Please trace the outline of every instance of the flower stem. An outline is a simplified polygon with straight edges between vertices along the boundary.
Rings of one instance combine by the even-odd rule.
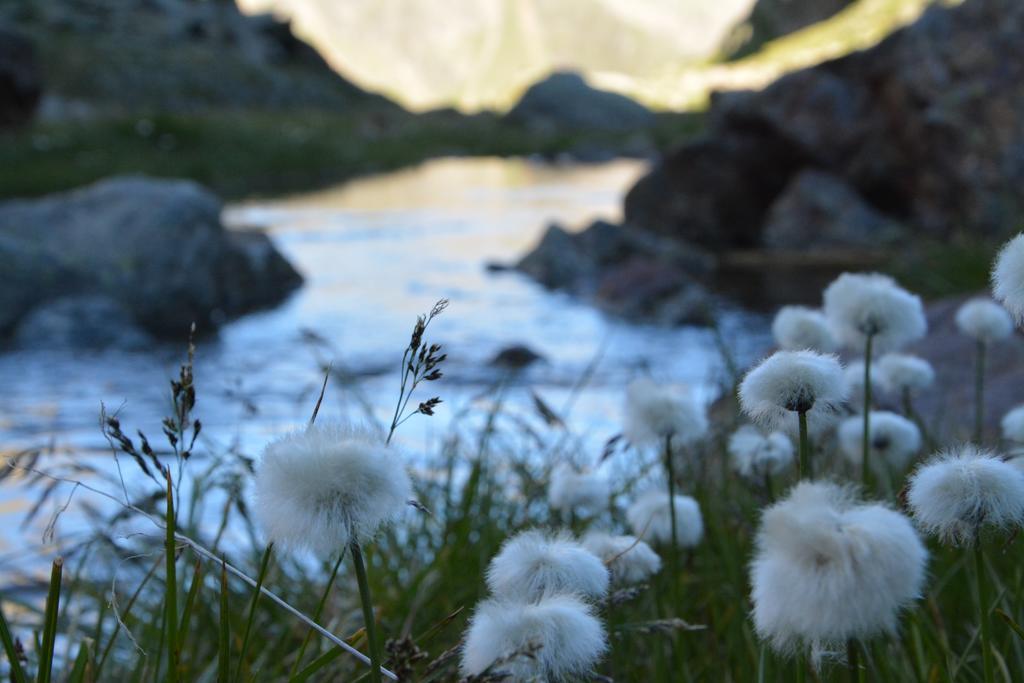
[[[671,447],[672,435],[666,436],[665,447],[665,464],[666,468],[671,531],[670,554],[670,581],[671,597],[673,601],[673,609],[679,609],[678,582],[678,547],[677,524],[675,500],[675,473]]]
[[[985,683],[994,683],[994,668],[992,659],[989,611],[990,606],[986,582],[984,576],[984,561],[982,545],[979,538],[975,538],[974,551],[975,569],[974,576],[978,601],[980,625],[980,642],[982,650]]]
[[[375,620],[371,595],[361,548],[357,540],[353,540],[350,544],[350,551],[355,569],[358,583],[371,664],[370,680],[376,683],[381,683],[381,659],[378,641],[376,635]]]
[[[866,343],[864,364],[863,417],[862,456],[862,484],[866,491],[870,486],[870,466],[869,462],[870,448],[870,428],[871,390],[871,367],[872,357],[873,335],[869,333],[866,337]]]
[[[859,661],[859,653],[858,644],[855,639],[851,638],[847,640],[847,667],[850,683],[860,683],[860,679],[861,669]]]
[[[799,462],[798,479],[811,478],[810,453],[806,411],[801,411],[798,413],[799,425]]]
[[[975,379],[975,399],[974,432],[974,440],[976,444],[980,444],[983,436],[984,412],[984,375],[986,356],[986,345],[984,341],[979,340],[977,343],[976,356]]]

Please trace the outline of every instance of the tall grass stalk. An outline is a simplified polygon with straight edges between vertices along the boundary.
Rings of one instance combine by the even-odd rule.
[[[806,411],[798,411],[799,433],[799,446],[798,479],[809,479],[812,475],[810,461],[810,448],[808,434],[807,416]]]
[[[665,461],[671,530],[669,566],[670,572],[670,587],[674,610],[679,609],[678,581],[679,577],[679,559],[676,510],[675,499],[675,472],[671,446],[672,440],[672,435],[668,434],[665,440]]]
[[[4,615],[2,608],[2,599],[0,599],[0,640],[2,644],[9,663],[10,675],[11,683],[27,683],[28,680],[20,662],[18,649],[8,623]]]
[[[353,540],[350,544],[350,551],[357,578],[370,656],[371,669],[370,680],[376,683],[381,683],[381,658],[379,642],[376,633],[375,617],[367,574],[361,548],[357,540]]]
[[[341,565],[345,556],[345,549],[343,548],[333,566],[333,569],[322,593],[313,616],[313,621],[319,621],[338,574]],[[310,629],[307,631],[292,668],[289,674],[289,680],[293,680],[298,672],[300,666],[312,637],[313,631]]]
[[[50,583],[45,607],[42,642],[39,652],[39,662],[37,676],[37,683],[50,683],[52,676],[53,662],[58,620],[64,558],[58,557],[52,563]]]
[[[990,599],[985,576],[983,547],[981,541],[980,534],[976,534],[973,551],[974,559],[974,578],[978,612],[980,623],[980,645],[983,657],[984,683],[994,683],[994,668],[992,652],[991,631],[989,612],[991,608]]]
[[[974,425],[973,436],[974,442],[980,445],[982,441],[984,429],[984,378],[987,348],[985,341],[979,340],[976,342],[975,365],[975,386]]]
[[[872,397],[871,372],[873,349],[873,339],[874,335],[870,333],[866,335],[864,364],[863,415],[862,458],[862,470],[861,474],[862,482],[865,491],[870,491],[870,479],[871,475],[869,459],[870,453],[870,417]]]
[[[238,658],[238,666],[235,678],[237,682],[245,679],[245,662],[249,643],[263,584],[265,580],[273,550],[273,543],[269,543],[264,551],[256,581],[256,589],[252,597],[249,608],[240,651]]]
[[[166,680],[170,683],[178,682],[180,653],[178,638],[177,592],[176,563],[176,550],[175,531],[176,523],[172,479],[169,466],[165,472],[167,488],[166,493],[166,525],[165,546],[164,550],[166,563],[165,594],[165,633],[168,659],[167,664]]]

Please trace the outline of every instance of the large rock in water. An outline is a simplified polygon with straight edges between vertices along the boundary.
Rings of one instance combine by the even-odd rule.
[[[18,125],[28,122],[32,117],[38,105],[41,94],[41,82],[33,44],[27,37],[5,26],[0,26],[0,128]]]
[[[624,96],[591,88],[579,74],[571,72],[557,72],[530,87],[507,116],[509,120],[535,128],[550,129],[613,131],[631,131],[648,127],[654,123],[654,115],[643,106]]]
[[[1019,0],[968,0],[957,7],[934,5],[918,21],[872,48],[786,76],[762,91],[723,95],[713,100],[706,137],[673,150],[630,190],[625,202],[625,219],[630,226],[685,240],[717,251],[765,246],[765,226],[770,215],[775,223],[786,206],[776,207],[793,178],[807,169],[827,172],[876,213],[908,226],[914,234],[942,240],[959,231],[977,237],[1000,237],[1017,228],[1024,209],[1024,71],[1024,3]],[[827,230],[825,223],[813,223],[809,230]]]
[[[5,283],[0,292],[0,333],[10,333],[34,308],[69,296],[96,295],[116,302],[142,328],[156,336],[183,336],[193,322],[207,331],[229,317],[279,302],[301,282],[301,277],[261,232],[226,230],[220,219],[222,204],[216,196],[193,182],[120,176],[76,190],[33,200],[17,200],[0,204],[0,258],[5,265]],[[68,307],[66,303],[47,311],[47,319]]]

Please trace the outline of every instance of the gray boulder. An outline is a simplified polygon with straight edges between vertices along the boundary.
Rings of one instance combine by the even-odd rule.
[[[80,189],[33,200],[16,200],[0,204],[0,255],[16,275],[0,296],[0,332],[10,332],[15,323],[36,306],[64,295],[98,294],[117,302],[138,325],[155,335],[181,337],[194,321],[201,330],[210,330],[227,318],[279,302],[301,283],[301,277],[262,234],[227,230],[220,221],[221,203],[216,196],[193,182],[119,176]]]
[[[831,174],[815,170],[807,170],[799,173],[790,183],[768,212],[762,232],[763,245],[770,249],[823,250],[854,247],[870,250],[884,249],[898,243],[906,238],[906,232],[900,224],[867,205],[848,184]]]
[[[643,106],[624,96],[592,88],[580,75],[572,72],[557,72],[530,87],[515,106],[507,115],[507,120],[534,128],[554,130],[629,131],[650,127],[655,121],[654,115]]]
[[[112,298],[102,295],[73,295],[54,299],[33,309],[19,321],[13,335],[15,345],[22,348],[71,349],[109,349],[136,350],[145,348],[153,342],[152,337],[138,326],[121,304]]]

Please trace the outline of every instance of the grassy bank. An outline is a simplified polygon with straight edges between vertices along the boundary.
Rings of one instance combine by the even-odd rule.
[[[191,178],[230,198],[305,190],[358,175],[390,170],[442,155],[539,155],[619,153],[664,147],[693,134],[701,125],[700,115],[662,115],[651,132],[638,134],[543,132],[510,125],[491,115],[465,116],[445,111],[416,116],[396,112],[342,114],[315,110],[304,112],[244,112],[227,110],[196,114],[167,114],[41,124],[0,135],[0,197],[33,196],[70,188],[115,174],[140,173],[154,176]]]

